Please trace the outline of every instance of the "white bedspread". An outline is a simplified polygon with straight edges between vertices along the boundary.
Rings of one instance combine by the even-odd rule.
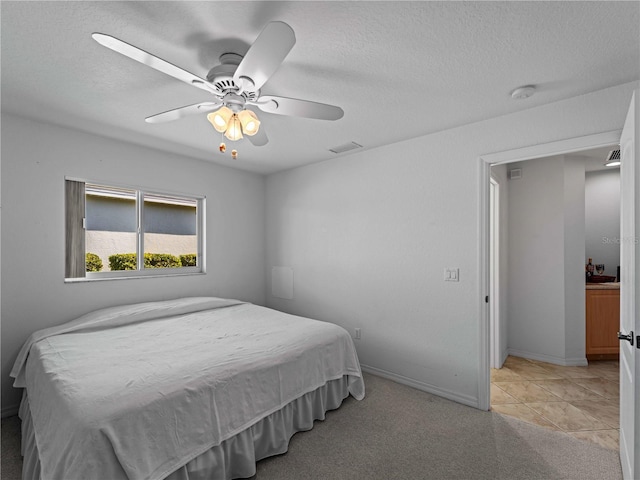
[[[161,479],[185,463],[306,393],[334,379],[350,375],[350,393],[357,399],[364,398],[364,385],[352,339],[344,329],[336,325],[286,314],[252,304],[213,298],[192,298],[119,307],[96,312],[64,325],[33,334],[11,371],[18,385],[24,381],[29,399],[44,480],[129,479]]]

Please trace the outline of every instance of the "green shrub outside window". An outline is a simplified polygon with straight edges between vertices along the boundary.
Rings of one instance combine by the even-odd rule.
[[[193,267],[197,266],[197,255],[195,254],[185,254],[179,256],[181,264],[184,267]]]
[[[196,254],[189,254],[177,256],[171,254],[157,253],[144,253],[144,268],[175,268],[187,266],[196,266]],[[137,264],[137,255],[134,253],[128,253],[124,254],[117,254],[109,256],[109,266],[112,271],[119,270],[136,270]]]
[[[86,259],[85,263],[87,272],[98,272],[102,270],[103,264],[101,258],[97,255],[93,253],[86,253]]]

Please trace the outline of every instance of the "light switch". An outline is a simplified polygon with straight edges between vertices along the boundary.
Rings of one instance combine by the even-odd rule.
[[[444,279],[445,281],[458,282],[459,280],[459,269],[457,268],[446,268],[444,272]]]

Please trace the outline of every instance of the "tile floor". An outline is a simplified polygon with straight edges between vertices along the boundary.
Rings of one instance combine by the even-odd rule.
[[[499,413],[515,417],[527,422],[555,430],[563,431],[577,438],[592,441],[606,448],[619,450],[619,361],[593,361],[584,367],[565,367],[517,357],[509,356],[501,369],[491,369],[491,409]]]

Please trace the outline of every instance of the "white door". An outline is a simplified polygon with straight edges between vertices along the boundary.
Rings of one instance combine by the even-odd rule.
[[[640,373],[640,352],[638,344],[640,337],[640,304],[635,303],[640,294],[640,162],[638,139],[640,135],[638,131],[640,126],[639,91],[635,90],[620,139],[621,155],[620,175],[621,179],[621,280],[620,297],[621,307],[619,336],[629,336],[620,340],[620,455],[624,479],[628,480],[640,478],[640,407],[636,400],[640,401],[640,390],[637,377]]]

